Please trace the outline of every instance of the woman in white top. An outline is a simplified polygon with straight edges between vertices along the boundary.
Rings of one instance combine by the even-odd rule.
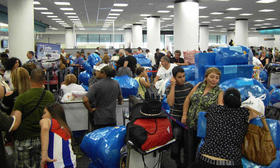
[[[61,88],[63,91],[63,93],[64,95],[68,93],[72,93],[73,91],[76,92],[85,92],[85,89],[80,85],[76,84],[77,80],[76,76],[73,74],[69,74],[65,76],[65,78],[64,82],[62,82]]]

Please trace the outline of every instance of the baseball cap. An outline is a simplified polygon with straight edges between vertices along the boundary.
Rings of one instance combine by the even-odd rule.
[[[106,66],[108,66],[108,64],[101,63],[103,64],[96,65],[94,66],[94,70],[99,71]]]

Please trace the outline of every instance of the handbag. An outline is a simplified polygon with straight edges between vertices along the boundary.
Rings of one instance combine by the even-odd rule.
[[[245,136],[244,141],[242,145],[242,154],[249,160],[257,164],[262,165],[268,166],[276,157],[276,148],[272,139],[265,117],[261,117],[261,120],[263,124],[263,128],[253,124],[249,124],[247,133]],[[251,110],[254,112],[258,114],[259,115],[263,115],[255,110]]]

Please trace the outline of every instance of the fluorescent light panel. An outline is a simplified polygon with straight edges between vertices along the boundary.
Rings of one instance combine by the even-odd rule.
[[[33,5],[40,5],[40,2],[39,1],[35,1],[34,0]]]
[[[277,20],[277,18],[266,18],[268,19],[264,19],[270,21]]]
[[[204,9],[208,7],[205,6],[199,6],[199,9]]]
[[[115,16],[119,16],[121,14],[117,13],[110,13],[107,15]]]
[[[140,16],[147,17],[151,15],[152,14],[140,14]]]
[[[54,18],[50,20],[58,21],[63,19],[58,18]]]
[[[235,11],[242,10],[242,8],[229,8],[225,10],[231,11]]]
[[[59,20],[55,22],[59,23],[63,23],[65,22],[61,20]]]
[[[272,12],[276,10],[273,9],[261,9],[263,10],[259,10],[259,12]]]
[[[77,16],[66,16],[69,18],[80,18]]]
[[[255,3],[273,3],[278,1],[276,0],[260,0]]]
[[[156,12],[161,13],[169,13],[171,11],[165,10],[159,10]]]
[[[212,22],[209,21],[205,21],[201,22],[203,24],[207,24]]]
[[[114,3],[113,6],[120,7],[127,7],[129,5],[126,3]]]
[[[51,15],[46,17],[50,18],[57,18],[59,16],[55,16]]]
[[[174,5],[169,5],[165,8],[174,8]]]
[[[213,12],[209,14],[216,15],[221,15],[225,13],[222,12]]]
[[[230,16],[226,17],[223,18],[227,19],[235,19],[237,17],[233,17]]]
[[[254,22],[263,22],[265,20],[254,20]]]
[[[48,10],[48,8],[42,7],[34,7],[34,10]]]
[[[117,17],[106,17],[109,19],[117,19]]]
[[[66,12],[63,14],[68,15],[76,15],[76,13],[74,12]]]
[[[219,21],[223,21],[220,19],[213,19],[210,21],[218,22]]]
[[[79,21],[81,19],[77,18],[73,18],[69,20],[73,21]]]
[[[199,18],[208,18],[210,16],[199,16]]]
[[[243,16],[250,16],[254,14],[251,13],[243,13],[239,15]]]
[[[172,18],[161,18],[164,20],[172,20]]]
[[[57,5],[70,5],[70,2],[54,2],[56,6]]]
[[[170,15],[169,17],[174,17],[174,15]]]
[[[73,11],[75,9],[71,8],[60,8],[60,10],[65,11]]]
[[[125,10],[121,9],[111,9],[112,12],[123,12]]]
[[[55,13],[51,12],[41,12],[41,14],[47,15],[51,15]]]

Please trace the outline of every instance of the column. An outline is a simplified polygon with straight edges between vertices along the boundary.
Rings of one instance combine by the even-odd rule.
[[[235,39],[234,43],[235,45],[239,45],[248,46],[248,19],[236,19],[235,26]]]
[[[141,49],[143,44],[142,40],[143,36],[142,29],[142,25],[140,24],[133,24],[132,29],[132,48],[133,48],[141,47]]]
[[[156,49],[159,48],[160,48],[160,17],[158,16],[149,16],[147,20],[147,48],[150,50],[151,54],[154,54]]]
[[[234,30],[228,30],[227,33],[227,43],[228,45],[230,41],[233,40],[234,44],[235,42],[235,35]]]
[[[175,1],[174,10],[174,49],[176,50],[178,49],[182,51],[193,50],[198,50],[198,41],[199,21],[199,5],[197,1],[198,0],[190,0],[186,1],[178,0],[179,1]]]
[[[131,28],[125,28],[124,40],[125,44],[125,48],[131,48],[132,46],[131,42],[132,44],[132,32]]]
[[[200,50],[203,51],[207,51],[208,47],[209,38],[209,34],[208,25],[201,25],[200,28],[200,34],[199,38],[200,36],[200,42],[199,40],[200,44]]]
[[[65,48],[69,49],[73,49],[75,46],[75,36],[76,36],[75,32],[74,32],[72,27],[68,27],[70,28],[65,28]]]
[[[8,11],[9,39],[9,43],[10,57],[16,57],[20,59],[24,64],[28,59],[26,55],[28,50],[29,51],[34,51],[34,17],[33,0],[8,0]]]

